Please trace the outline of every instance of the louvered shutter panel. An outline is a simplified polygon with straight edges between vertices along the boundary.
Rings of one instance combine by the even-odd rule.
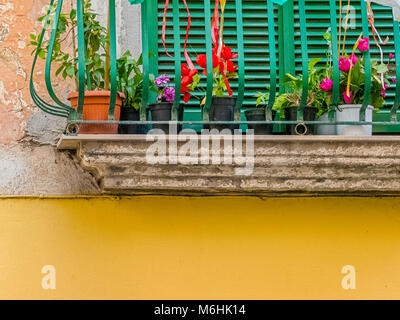
[[[242,110],[255,105],[255,94],[259,91],[265,91],[269,83],[267,9],[265,0],[243,0],[243,17],[245,48],[245,98]],[[327,46],[323,36],[330,26],[329,1],[307,0],[306,5],[309,59],[320,57],[324,59]],[[188,3],[192,18],[192,25],[189,36],[188,47],[189,54],[194,60],[197,54],[205,53],[203,0],[190,0]],[[375,15],[375,25],[383,40],[388,36],[390,41],[383,47],[385,62],[387,62],[388,54],[394,51],[392,13],[390,8],[377,5],[372,2],[371,6]],[[164,4],[165,0],[158,0],[158,39],[159,73],[164,73],[173,77],[174,71],[173,60],[166,55],[161,42],[161,32]],[[301,74],[301,55],[298,0],[294,0],[294,16],[292,22],[285,17],[281,17],[281,23],[288,24],[293,23],[294,31],[294,56],[296,74]],[[224,37],[226,44],[236,51],[236,26],[234,1],[228,1],[226,7],[226,17]],[[350,52],[354,43],[361,32],[361,12],[359,0],[349,3],[352,7],[350,12],[355,14],[355,29],[347,29],[346,51]],[[201,120],[199,104],[198,100],[192,99],[185,109],[185,120]],[[173,54],[172,11],[170,7],[167,16],[167,47],[170,53]],[[182,51],[186,29],[187,16],[185,8],[181,2],[180,11]],[[387,91],[386,102],[386,108],[390,109],[393,104],[396,87],[392,84]],[[400,132],[400,128],[391,127],[374,127],[375,132]],[[384,121],[389,121],[389,113],[384,111],[375,116],[375,120]],[[371,40],[371,48],[372,58],[379,59],[379,50]],[[275,21],[276,29],[274,33],[278,34],[278,10],[276,5],[275,12]],[[290,47],[290,39],[283,38],[285,45]],[[231,81],[234,92],[237,87],[237,82]],[[281,54],[291,54],[285,49],[283,53],[281,48]],[[347,0],[342,0],[343,6],[347,6]],[[283,55],[277,59],[283,64]],[[201,87],[205,88],[205,80],[203,79]],[[342,15],[343,21],[346,13],[345,9]],[[289,65],[284,68],[290,69]],[[278,47],[278,36],[276,42]],[[339,1],[337,7],[339,11]]]
[[[268,60],[269,52],[268,48],[267,1],[251,1],[243,0],[243,18],[245,49],[245,96],[243,108],[254,107],[256,99],[255,94],[259,91],[265,91],[269,81],[269,69]],[[188,47],[188,52],[194,62],[197,55],[205,53],[204,17],[203,0],[189,0],[188,3],[192,19],[191,29],[189,34]],[[174,77],[174,72],[173,60],[166,55],[161,41],[163,13],[165,0],[158,0],[158,45],[159,75],[164,73]],[[236,23],[236,17],[234,1],[227,1],[226,5],[224,31],[224,40],[226,44],[232,48],[233,52],[237,52]],[[201,120],[199,104],[199,100],[192,98],[185,108],[185,120]],[[167,16],[167,23],[166,42],[169,54],[173,55],[172,8],[169,8]],[[183,47],[186,30],[187,18],[187,14],[182,1],[180,7],[182,62],[185,62],[183,55]],[[231,80],[230,82],[235,95],[237,88],[237,81]],[[277,9],[275,11],[276,35],[278,32]],[[203,76],[202,85],[203,90],[205,90],[205,77]],[[203,96],[200,91],[196,96]],[[212,0],[212,8],[214,8],[213,2]]]

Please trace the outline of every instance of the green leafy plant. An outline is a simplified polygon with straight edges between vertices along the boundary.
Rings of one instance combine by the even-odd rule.
[[[138,60],[133,59],[130,52],[126,51],[117,61],[118,78],[118,90],[124,94],[125,98],[123,102],[123,107],[132,107],[138,110],[142,99],[143,87],[143,76],[142,72],[139,67],[143,64],[142,55],[141,55]]]
[[[329,98],[324,92],[319,89],[319,85],[325,76],[326,68],[317,66],[321,60],[319,57],[311,60],[308,65],[309,72],[308,85],[308,95],[306,105],[308,107],[315,107],[319,109],[318,113],[321,114],[329,108]],[[286,74],[283,80],[283,85],[286,91],[285,93],[281,94],[276,98],[273,106],[273,110],[280,110],[280,114],[283,119],[284,116],[284,109],[287,108],[300,106],[302,97],[303,83],[303,77],[301,76],[296,77],[290,74]],[[256,96],[257,97],[256,104],[257,107],[267,105],[269,98],[269,93],[258,92]]]
[[[107,72],[106,63],[108,53],[107,49],[108,37],[108,33],[106,28],[102,27],[97,19],[98,14],[93,12],[91,0],[86,0],[84,3],[84,13],[83,18],[84,28],[85,50],[86,54],[85,61],[87,73],[87,82],[90,82],[93,90],[100,89],[107,89],[106,76]],[[55,39],[52,61],[59,64],[59,66],[56,71],[56,76],[60,75],[65,79],[70,78],[75,80],[77,88],[78,68],[78,50],[76,44],[76,34],[77,22],[76,9],[72,9],[67,13],[61,13]],[[29,45],[35,47],[32,54],[39,50],[38,56],[45,60],[49,47],[49,38],[54,20],[54,14],[55,6],[52,8],[53,14],[51,14],[46,27],[47,31],[42,44],[42,48],[38,48],[40,38],[40,34],[31,34]],[[37,21],[44,22],[46,15],[39,17]]]

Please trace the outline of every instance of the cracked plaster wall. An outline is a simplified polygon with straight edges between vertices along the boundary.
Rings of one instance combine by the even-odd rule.
[[[29,79],[32,61],[31,51],[32,47],[27,46],[30,32],[40,32],[42,25],[36,19],[45,12],[45,6],[49,4],[49,0],[0,0],[0,195],[52,195],[91,194],[100,192],[93,178],[78,167],[74,158],[66,153],[59,153],[54,149],[54,145],[65,127],[66,120],[45,114],[32,103],[29,91]],[[119,53],[129,48],[136,58],[140,52],[140,29],[131,25],[140,26],[140,6],[131,6],[127,1],[117,0],[117,9]],[[35,86],[41,97],[46,97],[44,78],[44,61],[39,61],[35,75]],[[71,82],[65,81],[53,77],[55,91],[64,100],[73,87]],[[93,0],[94,9],[101,14],[100,18],[104,24],[107,9],[105,1]],[[65,1],[67,7],[70,1]]]

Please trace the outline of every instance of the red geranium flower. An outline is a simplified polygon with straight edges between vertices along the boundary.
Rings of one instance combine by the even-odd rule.
[[[221,54],[221,55],[224,60],[236,59],[238,56],[238,54],[232,54],[232,51],[230,47],[226,46],[222,49]]]
[[[184,102],[186,103],[190,100],[191,96],[192,95],[188,92],[186,92],[183,97]]]
[[[191,91],[192,90],[187,87],[192,83],[186,85],[182,84],[181,87],[181,94],[185,94],[187,91]]]
[[[183,87],[185,85],[190,85],[193,81],[192,77],[188,76],[184,76],[183,75],[181,83]]]
[[[198,71],[197,69],[193,69],[191,70],[190,71],[188,76],[191,77],[192,77],[199,72]]]
[[[234,63],[230,60],[228,60],[227,63],[227,70],[229,73],[233,73],[237,71],[236,70],[238,69],[238,66],[234,66]]]
[[[201,68],[206,68],[207,66],[207,61],[206,54],[202,54],[197,56],[196,61]],[[212,58],[213,68],[217,67],[219,63],[219,59],[217,55],[215,54],[215,50],[213,50]]]
[[[225,64],[223,60],[220,60],[219,66],[219,70],[222,74],[223,73],[225,68]]]
[[[181,64],[181,72],[182,76],[188,76],[191,71],[188,67],[187,65],[183,64]]]
[[[191,70],[184,64],[182,64],[181,67],[182,78],[181,79],[181,94],[183,94],[183,99],[186,104],[190,99],[191,95],[190,95],[189,91],[193,90],[187,87],[193,83],[193,76],[198,73],[198,70],[194,68]]]

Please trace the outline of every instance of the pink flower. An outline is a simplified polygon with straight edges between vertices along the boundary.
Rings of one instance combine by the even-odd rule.
[[[391,53],[389,55],[389,59],[391,59],[395,57],[395,54]]]
[[[385,98],[386,98],[386,90],[388,87],[389,86],[385,83],[384,82],[384,86],[382,90],[382,97]]]
[[[393,83],[396,83],[396,80],[398,79],[394,78],[392,79]]]
[[[388,70],[392,69],[391,68],[391,66],[389,65],[387,65]]]
[[[350,62],[351,61],[353,67],[355,65],[358,60],[358,59],[355,54],[351,54],[349,57]]]
[[[344,101],[349,104],[351,103],[352,95],[352,91],[349,91],[349,95],[348,96],[346,91],[343,92]]]
[[[319,88],[325,91],[331,91],[332,89],[333,81],[331,80],[327,77],[326,77],[319,86]]]
[[[359,40],[359,42],[358,47],[359,51],[368,51],[369,49],[369,38],[366,37]]]
[[[351,62],[350,60],[346,58],[340,57],[339,60],[339,67],[340,71],[344,72],[348,72],[350,70],[351,66]]]

